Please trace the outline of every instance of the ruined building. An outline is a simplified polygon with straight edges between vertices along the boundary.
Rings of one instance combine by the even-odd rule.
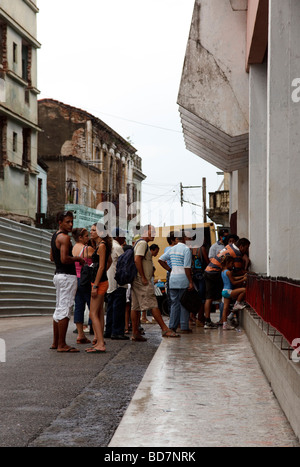
[[[141,159],[137,154],[137,150],[127,141],[101,120],[85,111],[51,99],[42,99],[38,103],[39,124],[42,130],[39,136],[39,157],[47,166],[48,218],[53,224],[56,213],[61,210],[70,209],[75,212],[75,227],[88,226],[99,219],[99,206],[104,202],[110,202],[114,204],[117,217],[119,212],[120,195],[126,195],[127,206],[136,201],[141,201],[141,183],[145,178],[141,166]]]

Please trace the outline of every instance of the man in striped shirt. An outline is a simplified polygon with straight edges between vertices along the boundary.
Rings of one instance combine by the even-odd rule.
[[[180,300],[185,290],[194,288],[192,278],[191,270],[192,260],[191,251],[185,244],[187,238],[184,232],[175,232],[174,235],[176,244],[166,252],[159,258],[159,262],[162,267],[168,271],[170,271],[170,277],[169,281],[171,304],[169,328],[175,331],[180,324],[182,334],[190,332],[189,325],[189,312],[181,305]]]
[[[210,258],[210,262],[206,268],[204,274],[206,289],[205,314],[205,329],[213,329],[217,327],[214,323],[211,322],[210,315],[212,302],[221,300],[221,298],[223,283],[221,276],[221,262],[223,256],[230,256],[234,258],[234,273],[241,275],[244,270],[243,256],[248,252],[250,244],[249,240],[245,238],[241,238],[234,244],[229,244],[214,257]]]

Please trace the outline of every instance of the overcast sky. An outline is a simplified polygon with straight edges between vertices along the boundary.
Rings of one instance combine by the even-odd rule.
[[[52,98],[87,111],[104,121],[124,138],[129,138],[142,160],[142,171],[147,177],[143,184],[143,223],[150,222],[156,225],[196,221],[202,223],[202,208],[185,203],[183,208],[180,207],[180,181],[185,186],[202,186],[202,176],[207,179],[207,192],[217,190],[222,180],[216,168],[185,149],[178,108],[177,99],[194,4],[194,0],[84,0],[38,0],[38,39],[42,46],[38,54],[38,87],[41,92],[39,98]],[[184,198],[196,204],[202,204],[202,189],[184,189]]]

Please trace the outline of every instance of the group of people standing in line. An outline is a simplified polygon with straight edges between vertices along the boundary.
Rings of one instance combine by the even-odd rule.
[[[170,307],[170,328],[176,331],[180,325],[181,333],[188,333],[193,332],[189,324],[196,321],[206,329],[217,329],[218,325],[222,325],[224,330],[236,329],[227,320],[235,318],[239,311],[245,307],[244,301],[245,295],[246,274],[250,261],[248,256],[250,243],[248,239],[229,234],[228,229],[220,229],[219,234],[219,240],[211,246],[208,252],[205,245],[189,247],[188,245],[192,238],[190,232],[171,232],[167,239],[170,246],[166,248],[164,253],[159,259],[160,265],[167,270],[167,279]],[[199,310],[197,314],[197,321],[189,312],[182,303],[182,298],[186,290],[196,290],[200,300]],[[218,303],[220,307],[220,319],[218,323],[213,323],[210,317],[213,303]],[[231,301],[235,300],[232,312],[229,313]]]
[[[94,223],[89,233],[85,228],[73,230],[73,214],[69,211],[58,214],[57,218],[59,229],[52,235],[50,257],[56,266],[54,284],[56,288],[56,306],[53,318],[53,342],[51,348],[61,352],[79,352],[78,348],[67,345],[66,335],[74,304],[74,320],[78,332],[77,344],[93,344],[84,350],[89,353],[106,353],[106,344],[105,339],[128,340],[128,325],[131,317],[132,335],[131,340],[144,343],[146,338],[141,330],[140,322],[141,314],[150,310],[155,321],[160,326],[163,337],[176,338],[181,334],[190,333],[190,312],[180,303],[184,291],[196,289],[202,301],[197,317],[206,329],[213,329],[217,326],[210,320],[212,301],[219,301],[223,295],[224,306],[221,307],[221,321],[224,329],[232,329],[227,321],[231,299],[237,299],[232,312],[240,310],[245,294],[246,271],[249,263],[248,249],[251,243],[246,239],[239,239],[230,236],[228,231],[222,231],[219,240],[211,248],[208,254],[205,247],[191,248],[186,244],[190,237],[187,232],[170,232],[168,239],[169,246],[158,261],[167,272],[167,290],[170,309],[169,327],[163,319],[158,304],[153,281],[153,256],[158,253],[158,249],[148,245],[154,240],[156,233],[153,225],[147,225],[142,228],[140,238],[133,246],[126,245],[125,232],[117,228],[110,235],[103,226]],[[119,286],[115,279],[117,260],[126,248],[134,248],[134,260],[137,272],[136,276],[132,283],[124,286]],[[84,264],[93,265],[93,274],[91,286],[85,289],[80,283],[81,269]],[[93,343],[87,338],[84,331],[84,315],[87,304],[89,311],[89,316],[94,335]],[[104,297],[107,296],[106,324],[104,318]],[[69,235],[72,231],[75,242],[73,246]],[[180,326],[180,334],[176,331]]]
[[[73,214],[69,211],[58,213],[57,220],[59,228],[53,235],[51,242],[50,258],[55,264],[54,284],[56,288],[56,306],[53,316],[53,342],[50,348],[62,352],[78,353],[79,349],[66,344],[66,335],[74,304],[74,320],[78,331],[77,344],[90,344],[84,332],[84,313],[87,304],[89,311],[89,315],[94,335],[92,345],[84,350],[90,353],[106,353],[106,344],[104,339],[109,338],[119,340],[125,340],[130,339],[125,330],[129,322],[128,304],[131,311],[132,341],[147,341],[142,333],[140,323],[141,311],[151,309],[153,317],[160,326],[164,337],[178,337],[166,324],[161,315],[155,295],[153,283],[153,267],[152,256],[158,252],[148,247],[148,243],[154,239],[155,235],[152,230],[152,226],[147,226],[141,230],[141,238],[136,244],[136,248],[134,252],[137,274],[132,284],[120,286],[116,283],[115,276],[117,260],[126,248],[134,248],[125,244],[125,233],[120,229],[115,229],[111,237],[102,225],[95,224],[91,227],[90,238],[87,229],[73,229]],[[90,289],[84,288],[80,281],[82,265],[93,265],[93,275]],[[107,294],[106,324],[104,320],[104,299]],[[74,235],[75,245],[71,242],[70,233]]]

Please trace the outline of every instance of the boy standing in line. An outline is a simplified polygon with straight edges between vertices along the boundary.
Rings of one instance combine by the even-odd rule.
[[[66,344],[66,335],[77,289],[77,279],[75,266],[75,262],[79,262],[82,266],[85,260],[81,257],[72,257],[72,244],[68,233],[72,232],[73,224],[73,213],[69,211],[62,212],[57,215],[57,219],[59,226],[59,230],[53,234],[51,241],[50,260],[55,263],[56,267],[55,273],[53,281],[56,288],[56,307],[53,316],[53,343],[50,349],[55,349],[59,352],[79,352],[79,350]]]

